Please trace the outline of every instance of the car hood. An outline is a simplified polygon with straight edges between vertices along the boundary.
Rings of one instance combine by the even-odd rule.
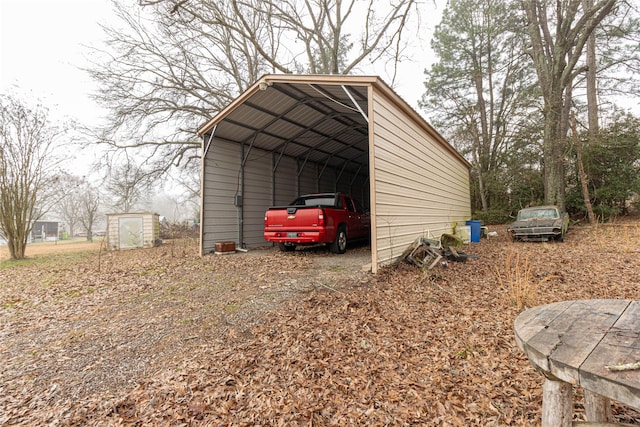
[[[509,227],[513,229],[521,228],[544,227],[551,227],[555,225],[560,223],[560,219],[533,219],[529,220],[514,221]]]

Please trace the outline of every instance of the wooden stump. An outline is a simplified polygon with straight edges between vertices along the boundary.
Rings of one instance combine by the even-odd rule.
[[[546,378],[543,385],[542,425],[542,427],[572,427],[572,422],[573,403],[572,394],[572,385],[562,381],[553,380]]]

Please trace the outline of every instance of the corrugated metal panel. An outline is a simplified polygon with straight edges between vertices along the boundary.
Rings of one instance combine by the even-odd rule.
[[[203,254],[214,250],[216,242],[231,241],[238,243],[239,225],[239,210],[234,204],[234,196],[240,192],[240,184],[239,177],[241,165],[241,145],[234,143],[219,141],[213,141],[203,165],[202,211],[201,230],[202,239],[201,243]]]
[[[470,219],[469,177],[467,166],[456,158],[418,123],[407,119],[406,114],[394,103],[381,93],[374,91],[373,104],[374,159],[375,179],[373,186],[376,192],[374,211],[376,244],[377,252],[375,256],[378,264],[383,266],[399,256],[419,236],[438,236],[445,232],[451,232],[452,222]]]
[[[286,156],[281,158],[280,162],[275,172],[274,180],[275,184],[273,205],[287,205],[293,201],[298,196],[297,169],[296,159]]]
[[[320,192],[318,184],[317,176],[318,172],[317,169],[316,164],[311,164],[307,163],[302,170],[298,181],[299,185],[298,195],[314,193]],[[298,167],[302,167],[301,165]]]
[[[325,168],[323,172],[321,166],[321,171],[322,175],[318,178],[318,186],[319,192],[335,192],[337,184],[336,181],[336,176],[333,169],[326,169]]]
[[[368,162],[367,151],[367,129],[366,122],[341,85],[325,86],[306,84],[295,85],[280,83],[265,86],[265,90],[249,90],[241,103],[235,104],[233,109],[223,112],[224,118],[220,120],[215,131],[217,139],[246,144],[269,151],[284,152],[289,156],[340,168],[347,161]],[[349,86],[349,92],[358,102],[366,110],[366,85],[364,86]],[[351,79],[362,85],[362,79]],[[351,169],[359,165],[349,165]]]
[[[248,155],[244,170],[243,201],[243,244],[249,247],[255,247],[264,246],[267,244],[264,239],[264,214],[267,208],[272,205],[271,179],[272,173],[272,160],[270,152],[253,148]]]

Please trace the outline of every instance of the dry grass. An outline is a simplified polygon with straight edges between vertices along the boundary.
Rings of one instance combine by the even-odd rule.
[[[614,251],[622,253],[636,253],[640,252],[638,245],[640,238],[640,223],[635,222],[623,223],[595,224],[593,227],[593,241],[600,251]]]
[[[536,306],[539,303],[538,292],[542,283],[559,278],[559,276],[551,275],[546,276],[538,280],[534,278],[532,271],[533,266],[530,260],[530,255],[526,254],[522,255],[520,251],[512,251],[507,254],[503,273],[496,266],[496,277],[500,285],[508,289],[508,295],[510,303],[520,310]]]
[[[529,255],[525,255],[523,260],[520,252],[509,252],[506,258],[505,263],[504,272],[500,272],[499,268],[496,265],[496,277],[500,285],[508,289],[508,293],[509,301],[516,306],[519,310],[537,305],[538,298],[537,293],[539,286],[533,282],[531,270],[532,267],[529,259]]]
[[[100,238],[94,238],[94,242],[89,242],[85,239],[61,240],[53,242],[43,242],[31,243],[27,245],[25,253],[26,257],[29,258],[45,255],[56,254],[80,252],[97,252],[100,250],[102,239]],[[0,246],[0,261],[8,260],[10,257],[9,251],[6,245]]]

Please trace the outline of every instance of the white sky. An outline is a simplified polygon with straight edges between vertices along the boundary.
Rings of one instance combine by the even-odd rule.
[[[107,18],[112,13],[109,0],[0,0],[0,92],[6,93],[13,85],[18,86],[17,95],[23,95],[33,100],[38,99],[50,108],[51,116],[69,116],[88,124],[94,123],[100,114],[95,104],[87,96],[92,89],[92,83],[87,74],[79,69],[85,62],[86,49],[83,45],[97,44],[102,38],[98,22]]]
[[[101,113],[97,106],[88,96],[94,86],[88,75],[78,68],[86,64],[86,58],[89,53],[87,46],[101,46],[103,35],[98,23],[109,22],[114,15],[110,0],[0,0],[0,91],[5,93],[14,85],[19,86],[18,94],[33,99],[40,99],[49,108],[52,116],[66,116],[76,119],[85,124],[97,123]],[[413,56],[416,60],[404,64],[398,78],[396,90],[410,105],[417,109],[417,101],[424,91],[424,68],[428,66],[429,36],[418,49],[419,53]],[[429,22],[423,17],[422,35],[431,32],[440,18],[441,6],[430,16]]]

